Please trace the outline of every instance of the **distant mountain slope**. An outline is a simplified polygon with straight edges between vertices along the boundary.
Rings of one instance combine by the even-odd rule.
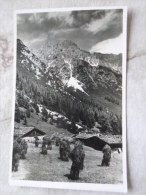
[[[78,80],[78,83],[83,83],[82,87],[87,93],[88,89],[97,89],[102,87],[106,89],[107,88],[111,89],[111,90],[116,92],[121,91],[121,83],[122,78],[121,74],[122,68],[122,55],[104,54],[94,53],[92,54],[86,51],[81,50],[76,44],[70,41],[66,40],[58,44],[46,43],[41,49],[37,51],[37,54],[41,60],[45,62],[46,66],[46,70],[45,73],[48,74],[51,72],[52,74],[57,76],[63,84],[68,86],[68,82],[72,76],[76,80]]]
[[[91,53],[80,49],[77,45],[69,40],[66,40],[62,42],[57,44],[56,44],[49,42],[48,42],[41,47],[41,48],[36,51],[35,52],[40,59],[47,65],[49,66],[53,59],[55,62],[57,59],[61,61],[64,59],[71,59],[69,58],[76,59],[81,59],[87,62],[92,66],[96,66],[100,65],[103,66],[108,67],[117,72],[120,74],[122,71],[122,56],[121,54],[117,55],[111,54]]]
[[[24,45],[22,41],[18,38],[17,43],[17,82],[16,101],[17,109],[23,108],[30,110],[34,109],[37,115],[38,110],[37,105],[41,104],[45,109],[49,109],[57,112],[63,115],[72,121],[78,122],[84,125],[88,128],[94,127],[95,121],[102,125],[102,132],[111,132],[117,133],[121,132],[121,126],[120,122],[121,112],[122,83],[121,66],[121,55],[102,54],[96,53],[92,54],[82,50],[73,42],[66,40],[58,44],[48,43],[36,52],[32,52],[28,47]],[[23,96],[27,96],[30,101],[27,101]],[[116,126],[114,123],[116,120]]]

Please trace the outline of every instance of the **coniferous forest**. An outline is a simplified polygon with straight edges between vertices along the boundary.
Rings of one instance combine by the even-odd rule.
[[[87,95],[78,90],[75,93],[71,86],[70,88],[64,87],[64,90],[58,90],[51,86],[47,86],[42,82],[36,80],[36,78],[33,80],[30,74],[25,74],[21,71],[19,71],[19,63],[23,61],[18,58],[18,66],[16,86],[17,91],[16,94],[16,102],[15,117],[15,121],[19,123],[22,119],[24,121],[23,124],[26,125],[27,123],[27,118],[31,118],[31,113],[34,112],[37,114],[41,112],[38,105],[43,105],[42,116],[41,120],[48,121],[49,115],[46,109],[57,112],[62,115],[68,118],[73,124],[75,123],[80,124],[90,130],[92,128],[98,123],[100,128],[100,132],[103,133],[118,134],[122,134],[122,122],[121,114],[113,110],[104,104],[104,102],[110,103],[114,107],[119,106],[118,98],[110,95],[110,92],[105,95],[103,99],[103,104],[99,101],[95,101],[95,98]],[[24,117],[20,111],[20,107],[26,108],[26,113]],[[77,133],[76,128],[72,129],[72,133]]]

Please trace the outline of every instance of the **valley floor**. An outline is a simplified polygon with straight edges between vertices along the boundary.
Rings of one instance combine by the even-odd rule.
[[[117,184],[122,183],[122,153],[118,154],[119,153],[112,153],[112,156],[111,163],[110,167],[102,167],[100,166],[102,158],[102,152],[98,151],[86,146],[84,146],[85,152],[86,157],[85,155],[84,167],[83,171],[80,172],[80,179],[76,181],[69,180],[68,178],[63,175],[71,173],[70,172],[70,168],[72,163],[71,160],[68,162],[64,162],[59,159],[58,160],[59,154],[59,147],[53,145],[53,149],[52,150],[48,150],[48,154],[46,156],[41,154],[40,153],[41,149],[41,145],[37,148],[36,149],[33,143],[28,143],[28,152],[25,160],[20,160],[18,172],[13,172],[12,175],[12,179],[23,180],[45,181],[64,182],[68,182],[91,183],[113,184]]]

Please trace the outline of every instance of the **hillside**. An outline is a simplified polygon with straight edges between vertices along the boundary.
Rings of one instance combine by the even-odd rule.
[[[94,54],[81,50],[78,46],[70,41],[66,40],[56,45],[48,43],[40,49],[34,54],[28,47],[24,45],[22,41],[18,39],[17,42],[17,66],[16,99],[15,122],[21,125],[31,125],[38,126],[43,122],[47,124],[51,120],[55,120],[61,128],[66,129],[74,133],[78,133],[77,125],[80,125],[83,131],[87,130],[89,131],[98,124],[102,127],[98,130],[102,133],[122,134],[121,117],[121,108],[122,86],[121,63],[121,55],[106,55],[94,53]],[[58,112],[57,117],[54,115],[50,115],[50,111]],[[33,123],[35,117],[38,122]],[[61,119],[59,119],[58,115],[62,115]]]

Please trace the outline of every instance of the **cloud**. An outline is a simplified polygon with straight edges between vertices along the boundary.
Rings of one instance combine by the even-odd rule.
[[[117,23],[121,17],[117,12],[118,11],[113,10],[112,11],[108,11],[106,15],[105,13],[105,17],[103,17],[97,20],[93,20],[91,23],[86,26],[86,30],[87,30],[93,33],[94,34],[96,34],[101,31],[105,31],[106,30],[112,26],[114,26],[116,23],[117,25]]]
[[[102,53],[106,53],[110,54],[108,53],[118,54],[123,53],[123,34],[121,33],[118,37],[111,39],[106,40],[98,43],[91,48],[90,52],[97,52]]]
[[[74,11],[56,12],[52,12],[19,14],[17,17],[17,26],[18,38],[22,39],[22,40],[28,47],[35,48],[42,44],[46,41],[50,40],[57,43],[66,39],[68,39],[74,42],[82,49],[89,51],[94,44],[110,38],[117,37],[122,31],[122,10],[85,10],[83,11]],[[38,45],[37,43],[38,40]]]
[[[23,14],[19,14],[17,17],[17,30],[18,38],[22,39],[24,42],[25,43],[29,46],[33,47],[34,43],[37,39],[40,43],[39,39],[40,37],[40,40],[45,40],[48,36],[49,33],[57,31],[65,30],[69,29],[72,24],[73,20],[72,16],[71,15],[70,16],[71,12],[52,12],[48,13],[39,13]]]
[[[105,10],[85,10],[83,11],[73,11],[71,14],[71,15],[73,18],[73,25],[74,27],[78,27],[82,28],[81,27],[86,25],[90,23],[93,20],[97,20],[105,16],[106,12]]]
[[[54,29],[58,29],[70,27],[73,21],[73,19],[70,14],[72,13],[70,12],[51,12],[49,13],[38,13],[26,14],[22,14],[18,15],[17,20],[18,27],[18,31],[22,33],[24,31],[28,32],[29,33],[33,32],[35,30],[42,31],[46,32],[45,31]]]
[[[60,20],[61,23],[64,23],[64,27],[65,25],[69,26],[67,27],[72,26],[73,20],[73,18],[70,11],[65,11],[67,12],[50,12],[48,15],[48,19],[53,18],[58,18],[56,19]]]

